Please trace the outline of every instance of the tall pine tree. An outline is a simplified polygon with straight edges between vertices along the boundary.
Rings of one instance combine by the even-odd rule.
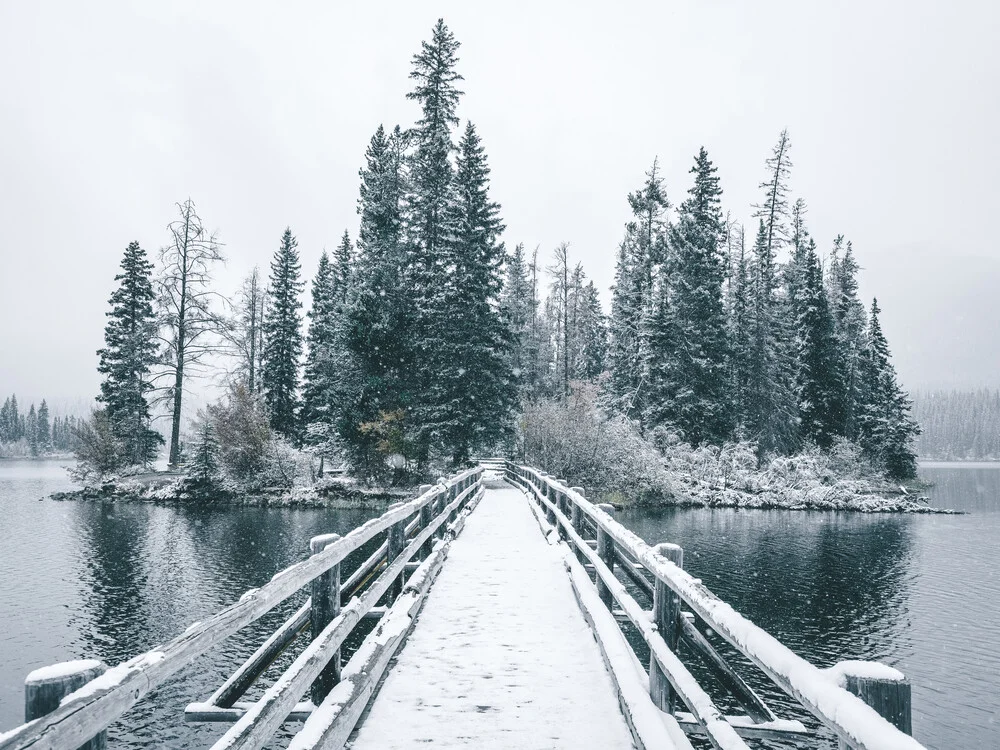
[[[296,239],[287,227],[271,264],[269,305],[264,322],[264,368],[261,374],[264,395],[272,429],[291,440],[296,441],[299,433],[298,410],[299,365],[302,353],[301,304],[300,295],[304,286],[300,276],[300,265]]]
[[[454,222],[456,233],[452,242],[444,244],[444,265],[450,272],[434,295],[430,333],[431,348],[425,355],[433,364],[434,379],[425,393],[429,399],[417,405],[421,424],[457,465],[466,462],[474,450],[493,446],[508,433],[516,397],[516,384],[510,365],[511,334],[499,311],[504,250],[499,238],[504,228],[499,215],[499,205],[489,197],[489,170],[484,149],[475,127],[469,122],[460,143],[455,187]]]
[[[723,290],[726,273],[726,263],[721,241],[723,228],[720,204],[721,189],[716,170],[703,147],[696,157],[691,171],[695,176],[695,182],[680,210],[680,220],[671,233],[671,256],[668,263],[672,301],[669,318],[676,346],[672,400],[673,421],[687,440],[695,445],[705,442],[720,444],[733,432],[735,415],[727,380],[728,346]]]
[[[899,385],[886,340],[880,324],[880,308],[874,299],[869,317],[868,342],[861,359],[861,401],[858,412],[859,440],[863,450],[876,466],[892,477],[902,479],[916,476],[916,456],[913,449],[913,440],[921,431],[910,415],[911,405],[908,395]]]
[[[104,334],[105,346],[98,351],[99,359],[98,371],[104,376],[98,401],[102,403],[121,465],[147,466],[152,463],[162,439],[159,433],[151,429],[148,396],[153,389],[150,373],[157,360],[157,322],[153,311],[154,292],[151,280],[153,266],[137,242],[131,242],[124,252],[119,273],[115,278],[119,285],[109,299],[110,308]]]

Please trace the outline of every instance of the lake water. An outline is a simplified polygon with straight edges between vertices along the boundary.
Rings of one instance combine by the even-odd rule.
[[[1000,515],[1000,469],[934,467],[921,472],[934,483],[933,503],[969,511],[963,516],[917,516],[706,509],[636,509],[620,513],[620,520],[650,542],[675,541],[685,548],[685,566],[724,599],[819,667],[844,658],[876,659],[900,668],[913,681],[914,735],[930,748],[1000,747]],[[34,668],[72,658],[97,657],[112,665],[163,642],[234,601],[244,590],[264,584],[277,571],[304,556],[309,538],[318,533],[347,531],[378,512],[368,510],[198,509],[148,505],[39,501],[49,493],[70,487],[59,462],[0,462],[0,730],[23,720],[23,677]],[[142,701],[111,733],[112,743],[130,746],[207,747],[224,731],[221,725],[186,725],[180,716],[185,704],[206,698],[295,603],[241,633]]]

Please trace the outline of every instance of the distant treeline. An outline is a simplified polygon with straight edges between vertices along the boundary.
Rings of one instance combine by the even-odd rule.
[[[22,412],[15,395],[10,395],[0,409],[0,456],[36,456],[54,452],[68,452],[73,450],[75,446],[74,431],[78,423],[77,418],[72,416],[63,417],[59,416],[51,417],[46,400],[42,400],[38,409],[33,402],[26,412]]]
[[[924,430],[916,442],[917,454],[923,458],[942,460],[1000,459],[1000,390],[980,389],[969,391],[932,391],[913,394],[913,415]]]

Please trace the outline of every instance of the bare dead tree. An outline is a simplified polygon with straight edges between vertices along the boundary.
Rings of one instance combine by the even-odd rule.
[[[563,242],[557,247],[554,253],[554,263],[547,270],[555,279],[552,289],[557,301],[558,329],[557,333],[558,345],[561,349],[562,369],[562,396],[564,401],[568,400],[569,392],[569,293],[569,274],[568,243]]]
[[[224,332],[227,348],[234,364],[229,373],[230,381],[244,385],[249,395],[257,395],[261,392],[260,367],[262,359],[263,321],[268,292],[258,266],[255,266],[245,279],[230,306],[231,310]]]
[[[158,298],[161,318],[162,368],[159,377],[163,382],[161,400],[170,403],[171,433],[169,444],[169,465],[176,466],[180,457],[180,432],[183,393],[186,379],[206,375],[207,360],[221,352],[221,335],[226,324],[217,308],[226,299],[212,288],[214,266],[225,259],[215,235],[204,228],[191,198],[177,205],[180,217],[168,225],[171,242],[159,252],[160,272],[158,283]]]

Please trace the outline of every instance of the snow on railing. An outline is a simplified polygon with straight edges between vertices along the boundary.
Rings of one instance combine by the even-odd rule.
[[[573,487],[534,468],[506,462],[506,476],[525,488],[545,513],[546,519],[594,574],[599,597],[609,609],[616,602],[620,613],[630,620],[650,648],[650,696],[661,710],[680,716],[678,702],[684,703],[690,712],[680,724],[687,731],[706,733],[716,748],[745,747],[740,737],[785,737],[810,733],[799,721],[778,720],[760,698],[725,661],[693,623],[695,616],[757,666],[768,678],[826,725],[847,747],[868,750],[919,750],[923,746],[907,734],[910,728],[910,686],[897,670],[865,662],[844,662],[828,671],[816,668],[731,607],[683,569],[681,548],[667,544],[652,547],[613,518],[613,507],[588,502],[581,487]],[[675,654],[678,639],[683,638],[747,711],[747,717],[720,717],[720,713]],[[616,567],[652,599],[652,611],[642,609],[615,574]],[[592,528],[597,540],[583,538]],[[680,610],[681,605],[691,610],[692,615]],[[893,720],[882,717],[876,707]]]

